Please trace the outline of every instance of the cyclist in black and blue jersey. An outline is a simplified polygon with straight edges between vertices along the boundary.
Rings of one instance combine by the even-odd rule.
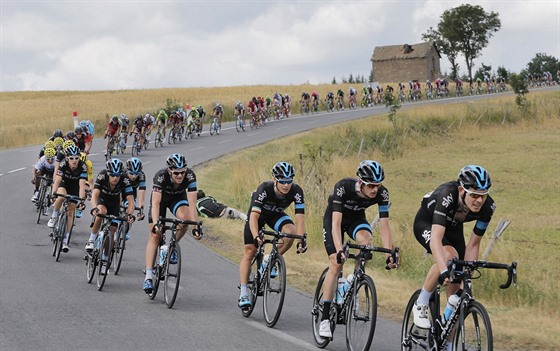
[[[69,252],[68,241],[70,232],[74,223],[74,213],[76,209],[83,210],[85,207],[83,200],[86,196],[87,167],[85,163],[80,160],[80,150],[73,144],[67,147],[64,151],[65,159],[60,163],[59,167],[55,170],[52,189],[52,194],[57,193],[67,195],[79,196],[82,200],[78,203],[74,201],[70,201],[68,208],[68,216],[67,227],[63,243],[62,252]],[[58,197],[55,202],[51,219],[48,221],[47,226],[52,229],[55,226],[60,208],[65,200],[63,197]]]
[[[488,173],[482,166],[470,165],[461,168],[457,180],[444,183],[424,196],[419,210],[414,221],[414,234],[419,243],[433,256],[435,263],[431,268],[425,280],[419,297],[413,309],[415,325],[420,328],[430,328],[431,324],[428,315],[428,308],[429,298],[439,282],[446,285],[448,297],[459,289],[458,284],[449,284],[449,273],[447,269],[447,261],[455,257],[464,260],[478,260],[480,243],[495,210],[496,205],[489,193],[491,185],[491,179]],[[476,221],[468,243],[465,243],[463,228],[464,222]]]
[[[297,184],[293,183],[295,172],[293,166],[287,162],[278,162],[272,169],[273,180],[264,182],[251,194],[251,201],[244,230],[244,253],[240,263],[240,282],[241,292],[238,306],[243,309],[250,307],[251,303],[248,294],[247,285],[249,278],[251,262],[257,251],[257,245],[262,242],[259,236],[260,229],[267,225],[275,231],[291,234],[303,235],[305,231],[305,213],[304,194],[302,188]],[[294,239],[284,238],[284,242],[278,245],[278,250],[281,255],[287,252],[293,244]],[[284,211],[293,202],[297,227],[291,218]],[[298,252],[305,252],[306,248],[301,241],[297,245]]]
[[[95,215],[98,214],[111,215],[119,217],[120,213],[121,193],[128,202],[128,206],[126,210],[129,224],[133,222],[134,202],[132,187],[129,180],[125,175],[124,165],[121,160],[115,158],[106,162],[106,167],[98,173],[95,181],[91,200],[92,214],[95,218],[91,231],[89,240],[85,247],[86,251],[92,251],[94,247],[94,243],[98,232],[102,222],[102,218]],[[118,223],[112,222],[110,230],[113,235]],[[114,236],[111,234],[111,243]]]
[[[323,240],[329,259],[329,268],[324,280],[323,297],[324,308],[319,330],[319,336],[326,338],[332,338],[329,317],[329,313],[338,276],[342,269],[346,258],[342,249],[344,232],[361,245],[371,245],[372,233],[372,227],[366,218],[365,211],[368,207],[377,204],[379,209],[379,220],[382,243],[385,248],[392,249],[392,235],[389,224],[389,190],[381,184],[385,178],[384,170],[379,162],[372,160],[364,160],[358,165],[357,172],[358,178],[344,178],[335,184],[333,192],[328,199],[328,204],[323,219]],[[386,254],[387,265],[391,268],[398,268],[393,262],[390,254]]]
[[[126,161],[126,171],[125,175],[128,179],[132,188],[133,195],[135,203],[135,207],[137,207],[141,209],[137,216],[137,220],[143,220],[144,216],[143,212],[145,195],[146,187],[146,177],[143,171],[143,167],[142,163],[140,159],[136,157],[132,157]],[[126,240],[130,239],[129,233],[130,229],[130,225],[126,234]],[[128,201],[123,201],[123,206],[128,207]],[[124,192],[123,197],[124,199]]]
[[[187,162],[184,156],[180,154],[172,154],[167,159],[167,167],[158,171],[154,176],[148,216],[150,231],[150,235],[146,250],[146,276],[143,285],[144,291],[148,294],[152,293],[153,287],[153,268],[156,255],[156,251],[161,238],[163,226],[159,219],[166,216],[167,208],[177,219],[184,220],[199,221],[196,208],[197,196],[197,183],[196,176],[193,170],[187,167]],[[189,227],[185,225],[178,225],[176,237],[178,243],[186,232]],[[177,264],[177,259],[176,254],[171,254],[169,260],[171,264]],[[200,235],[195,228],[193,232],[195,239],[201,239]]]

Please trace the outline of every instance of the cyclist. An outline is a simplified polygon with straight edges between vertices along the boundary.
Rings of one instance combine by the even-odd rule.
[[[145,134],[147,139],[149,139],[149,137],[155,123],[155,118],[148,113],[144,116],[144,118]]]
[[[329,91],[326,95],[325,101],[327,106],[327,109],[333,109],[334,105],[334,95],[332,91]]]
[[[314,109],[318,109],[319,103],[319,94],[314,89],[311,94],[312,102],[313,107],[314,105]]]
[[[143,285],[144,291],[148,294],[152,293],[153,285],[153,267],[157,249],[162,233],[162,225],[159,219],[165,216],[168,208],[177,219],[186,220],[198,221],[198,217],[196,209],[197,185],[196,176],[193,170],[187,167],[187,163],[185,157],[180,154],[171,154],[167,159],[167,168],[162,169],[157,172],[154,177],[148,216],[150,231],[150,235],[146,250],[146,276]],[[179,225],[176,235],[177,242],[181,240],[187,230],[188,226],[183,226]],[[177,262],[177,258],[171,255],[169,263],[174,264]],[[201,239],[200,234],[195,230],[194,234],[196,239]]]
[[[218,117],[218,124],[220,130],[221,128],[221,124],[223,112],[223,108],[220,102],[216,102],[212,112],[212,117]]]
[[[240,282],[241,292],[238,306],[243,309],[250,307],[251,303],[248,296],[247,285],[249,278],[251,262],[257,250],[257,245],[263,241],[259,236],[259,231],[265,224],[277,231],[286,233],[303,235],[305,231],[305,214],[304,194],[302,188],[293,182],[295,174],[293,166],[287,162],[278,162],[272,169],[272,181],[265,181],[252,193],[250,207],[247,215],[248,219],[245,223],[244,232],[244,253],[240,263]],[[279,244],[278,249],[282,255],[289,250],[293,243],[294,239],[285,238],[283,243]],[[292,220],[284,211],[293,202],[297,227]],[[299,252],[306,252],[301,242],[297,244]]]
[[[304,91],[301,96],[301,99],[300,104],[301,104],[303,108],[304,105],[307,109],[307,110],[309,109],[309,105],[310,97],[309,93],[308,93]]]
[[[80,159],[79,150],[75,145],[71,145],[65,149],[65,160],[60,165],[54,174],[52,193],[67,194],[77,196],[82,199],[78,204],[74,201],[70,201],[68,208],[68,216],[67,227],[63,243],[62,252],[69,252],[68,242],[69,236],[74,223],[74,213],[76,209],[81,210],[85,208],[83,201],[86,195],[87,166]],[[55,202],[51,219],[48,221],[47,226],[52,229],[55,226],[59,211],[65,199],[62,197],[58,197]]]
[[[339,88],[337,92],[337,101],[339,101],[341,106],[341,109],[344,110],[344,92],[343,90]]]
[[[53,175],[55,166],[54,160],[56,153],[55,149],[50,147],[45,149],[44,154],[38,161],[35,165],[33,169],[33,176],[31,182],[34,186],[34,192],[31,201],[36,203],[39,193],[40,180],[38,178],[45,175],[52,180]]]
[[[203,105],[198,105],[197,109],[199,118],[200,118],[202,122],[205,116],[206,116],[206,112],[205,112],[203,107],[201,106]]]
[[[436,288],[438,281],[446,286],[448,297],[459,289],[458,284],[450,284],[447,268],[447,261],[455,257],[464,260],[478,260],[480,243],[495,210],[496,205],[493,199],[488,195],[491,184],[491,179],[488,173],[483,167],[475,165],[467,165],[460,170],[457,180],[444,183],[424,196],[414,221],[414,234],[418,242],[433,256],[435,263],[430,269],[425,280],[419,297],[413,309],[414,315],[414,324],[420,328],[430,328],[431,324],[428,315],[428,304],[430,295]],[[463,222],[477,221],[466,245],[463,230]]]
[[[126,150],[126,147],[129,131],[130,122],[126,115],[124,113],[120,115],[121,133],[123,137],[122,145],[123,151]]]
[[[199,133],[201,132],[203,127],[203,123],[202,118],[199,117],[198,110],[194,107],[190,112],[188,118],[187,123],[188,127],[190,124],[192,127],[191,132],[196,133],[194,132]]]
[[[133,192],[129,179],[125,176],[123,163],[120,159],[114,158],[106,162],[106,167],[98,173],[95,182],[91,200],[91,213],[94,218],[93,224],[91,228],[90,237],[84,249],[89,252],[93,250],[95,241],[103,219],[96,214],[119,216],[120,212],[121,192],[128,202],[128,206],[126,212],[129,224],[133,222],[134,203]],[[118,224],[113,221],[110,226],[110,238],[112,244],[114,233]]]
[[[349,106],[352,107],[356,102],[357,90],[352,86],[351,86],[348,91],[349,101]]]
[[[55,150],[55,154],[56,152],[56,147],[54,141],[48,140],[47,140],[44,145],[41,149],[39,153],[38,158],[39,160],[43,155],[44,157],[44,153],[47,148],[51,148]]]
[[[235,107],[234,111],[236,118],[239,116],[241,117],[242,125],[246,124],[245,123],[245,119],[244,121],[245,115],[245,109],[243,105],[240,101],[237,101]],[[268,99],[270,99],[269,96]]]
[[[197,205],[196,205],[199,216],[211,218],[220,218],[239,219],[245,221],[247,218],[246,214],[234,208],[230,207],[225,204],[218,202],[215,198],[211,196],[207,196],[203,190],[199,189],[197,192]]]
[[[141,160],[136,157],[132,157],[126,161],[126,175],[132,188],[134,201],[135,201],[135,207],[141,208],[140,213],[137,217],[141,221],[144,217],[143,211],[146,187],[146,179]],[[129,240],[130,237],[127,231],[126,236],[126,240]],[[125,207],[128,206],[128,202],[126,200],[123,204]]]
[[[163,130],[162,132],[165,137],[166,133],[166,123],[167,125],[168,116],[165,111],[163,109],[159,111],[157,116],[156,119],[156,125],[159,129],[159,126],[163,126]]]
[[[283,111],[287,119],[291,114],[291,97],[286,93],[283,98],[283,103],[284,111]]]
[[[111,138],[112,138],[116,141],[115,142],[119,139],[118,138],[120,132],[121,126],[118,115],[113,115],[110,121],[107,126],[106,130],[104,134],[104,138],[107,138],[106,149],[105,154],[106,156],[107,152]]]
[[[54,141],[57,137],[63,138],[64,136],[64,135],[61,129],[56,129],[53,133],[53,134],[49,139],[50,141]]]
[[[144,120],[142,116],[143,115],[138,115],[134,121],[133,122],[131,127],[132,131],[131,130],[130,135],[135,134],[137,134],[137,140],[140,145],[144,144],[145,126]]]
[[[74,131],[74,139],[76,146],[81,150],[79,151],[88,153],[91,148],[92,142],[92,138],[88,131],[82,128],[82,126],[77,126]]]
[[[382,185],[385,175],[381,164],[373,160],[363,160],[357,167],[357,178],[344,178],[335,184],[333,192],[328,199],[328,204],[323,219],[323,239],[325,248],[329,257],[329,268],[325,278],[323,290],[324,308],[319,333],[321,337],[328,338],[332,337],[329,319],[329,313],[338,276],[342,269],[346,258],[342,249],[344,239],[343,234],[345,232],[360,245],[371,245],[372,229],[365,215],[365,209],[373,205],[378,204],[380,230],[383,247],[392,249],[392,235],[389,224],[389,193],[387,188]],[[391,269],[397,267],[393,262],[390,254],[386,254],[386,262]]]
[[[66,155],[66,150],[71,146],[75,146],[74,142],[71,140],[66,140],[62,143],[62,147],[57,151],[55,158],[55,165],[54,174],[56,174],[60,165],[62,161],[64,161],[67,154]]]

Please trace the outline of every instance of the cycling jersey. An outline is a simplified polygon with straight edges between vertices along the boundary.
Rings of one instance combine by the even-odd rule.
[[[339,89],[337,93],[337,96],[342,97],[344,96],[344,92],[343,91]]]
[[[159,206],[159,213],[160,217],[164,217],[168,208],[171,211],[173,215],[176,215],[177,209],[182,206],[189,206],[186,192],[197,191],[196,175],[192,170],[187,168],[183,181],[177,186],[172,183],[171,176],[167,169],[162,169],[155,174],[153,181],[153,185],[152,192],[159,192],[162,194]],[[149,223],[153,223],[152,214],[152,202],[150,197],[150,205],[148,215]]]
[[[98,175],[94,184],[94,189],[98,189],[100,193],[98,198],[99,204],[103,204],[107,209],[107,213],[118,217],[120,210],[120,196],[123,192],[123,198],[133,194],[133,190],[129,180],[126,176],[121,176],[118,183],[113,187],[111,187],[108,173],[106,169],[103,169]]]
[[[144,118],[144,125],[148,127],[149,126],[153,125],[155,122],[155,121],[154,117],[150,115],[150,116]]]
[[[54,172],[55,164],[54,162],[50,163],[47,161],[45,156],[42,156],[39,160],[35,165],[35,170],[36,170],[42,174],[47,175],[52,178]]]
[[[120,123],[117,122],[116,124],[109,122],[108,125],[108,135],[112,136],[116,136],[115,135],[118,130],[120,126]]]
[[[133,191],[134,198],[136,199],[137,197],[137,191],[140,190],[146,190],[146,177],[144,172],[140,170],[140,175],[139,173],[135,180],[133,180],[127,176],[127,180],[128,179]]]
[[[87,181],[87,166],[83,161],[79,160],[76,169],[72,170],[65,160],[61,162],[59,167],[57,171],[57,175],[62,177],[62,181],[60,182],[60,186],[66,189],[67,194],[77,196],[79,196],[79,180],[82,179]]]

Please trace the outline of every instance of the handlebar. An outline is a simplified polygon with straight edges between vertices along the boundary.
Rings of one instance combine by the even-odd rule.
[[[81,201],[79,202],[86,200],[84,199],[83,199],[78,196],[65,194],[57,193],[56,192],[51,195],[55,198],[58,197],[62,197],[68,200]]]
[[[111,220],[122,221],[120,222],[125,222],[129,219],[125,217],[121,217],[109,214],[103,214],[99,213],[95,215],[98,216],[96,217],[105,218]]]
[[[307,232],[302,235],[297,234],[281,233],[283,232],[265,230],[264,228],[260,228],[259,235],[263,240],[263,245],[267,243],[273,243],[283,238],[300,239],[302,245],[305,249],[303,252],[305,252],[307,246],[306,240],[307,238]],[[264,239],[264,235],[272,236],[274,239]],[[299,254],[299,250],[295,252]]]
[[[379,247],[368,245],[364,245],[354,244],[348,241],[343,245],[342,251],[343,249],[345,257],[354,259],[358,259],[371,260],[372,258],[371,252],[379,252],[391,254],[394,263],[398,266],[399,262],[399,247],[395,247],[395,249],[388,249],[383,247]],[[353,254],[349,253],[350,249],[355,249],[360,250],[360,254]],[[387,263],[385,268],[388,270],[390,269]]]
[[[460,260],[456,258],[452,258],[454,259],[448,262],[448,269],[450,273],[450,277],[462,278],[471,276],[473,270],[478,270],[479,268],[496,269],[503,269],[508,271],[508,277],[506,283],[500,285],[501,289],[508,289],[513,281],[514,287],[517,287],[517,262],[514,261],[509,265],[501,263],[490,262],[483,260],[476,260],[470,261]],[[466,268],[466,272],[458,269],[463,269],[461,268]]]
[[[166,230],[170,230],[173,226],[182,225],[194,225],[198,228],[193,229],[193,235],[198,238],[202,237],[203,233],[202,230],[202,226],[203,222],[201,221],[184,220],[173,218],[166,218],[160,217],[158,222],[165,223],[172,223],[172,226],[163,226],[162,233],[166,231]]]

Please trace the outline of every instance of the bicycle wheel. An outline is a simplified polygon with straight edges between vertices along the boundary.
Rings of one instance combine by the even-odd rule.
[[[414,324],[413,309],[421,290],[416,290],[411,296],[407,305],[403,319],[401,334],[401,351],[411,351],[428,350],[428,338],[429,330],[417,328]]]
[[[63,210],[59,216],[56,226],[55,234],[56,238],[55,245],[55,259],[57,263],[59,260],[60,254],[62,250],[63,239],[66,231],[67,221],[67,214]]]
[[[164,286],[164,295],[166,304],[168,308],[172,308],[177,296],[178,291],[180,282],[181,268],[181,252],[179,244],[175,242],[175,245],[170,245],[166,259],[165,277]],[[170,259],[174,253],[172,252],[176,252],[177,259],[177,263],[173,264],[170,263]]]
[[[328,338],[324,338],[319,335],[319,329],[323,313],[323,285],[328,269],[327,267],[322,273],[320,277],[314,294],[312,312],[312,327],[314,339],[316,346],[320,348],[325,348],[329,343],[332,339]],[[331,305],[330,319],[331,325],[331,331],[334,335],[334,331],[336,326],[335,320],[336,321],[335,303],[333,302]]]
[[[267,326],[272,328],[277,322],[281,313],[285,296],[286,284],[286,270],[285,261],[281,255],[277,254],[274,258],[270,258],[269,266],[267,272],[264,282],[263,295],[263,312]],[[276,270],[277,276],[273,278],[272,274],[273,270]]]
[[[37,213],[38,211],[37,224],[39,224],[40,223],[40,219],[43,214],[46,207],[46,188],[45,186],[41,186],[39,190],[39,193],[37,201]]]
[[[356,289],[351,296],[347,307],[346,336],[347,350],[369,350],[372,342],[376,326],[377,308],[377,296],[375,286],[371,277],[364,275],[360,281],[358,281]]]
[[[476,301],[471,301],[467,307],[463,323],[456,331],[453,344],[453,351],[493,351],[493,339],[490,319],[486,310],[482,304]]]
[[[158,148],[161,133],[158,131],[156,134],[154,144],[155,148]]]
[[[173,130],[172,128],[169,132],[168,139],[167,137],[168,144],[171,144],[174,138],[173,131]]]
[[[97,252],[92,252],[87,254],[86,263],[86,276],[88,283],[88,285],[92,281],[96,271],[97,263]]]
[[[213,135],[217,129],[216,125],[213,121],[210,127],[210,135]]]
[[[157,294],[159,286],[160,280],[163,279],[163,276],[162,267],[156,263],[161,259],[159,258],[161,250],[161,248],[158,244],[157,251],[157,252],[155,260],[156,264],[155,265],[153,269],[153,276],[152,280],[153,282],[153,286],[152,293],[148,294],[149,298],[153,300]]]
[[[136,141],[134,141],[131,149],[132,155],[133,157],[138,155],[138,142]]]
[[[114,251],[113,249],[114,257],[114,261],[112,258],[111,261],[115,263],[114,270],[114,274],[117,275],[121,266],[122,260],[124,255],[126,240],[126,232],[128,228],[128,223],[122,223],[119,227],[116,239],[114,243]]]
[[[101,291],[104,285],[110,267],[111,259],[111,241],[110,235],[112,235],[108,229],[105,230],[99,253],[98,267],[97,274],[97,290]]]
[[[250,269],[249,280],[247,284],[247,290],[249,293],[249,299],[251,304],[248,308],[244,308],[241,310],[244,317],[249,317],[252,313],[255,307],[256,302],[259,295],[259,290],[261,290],[260,284],[261,276],[259,269],[261,265],[262,261],[262,254],[258,254],[253,258]]]
[[[238,118],[236,118],[236,131],[239,132],[240,132],[242,127],[241,126],[241,120]]]

